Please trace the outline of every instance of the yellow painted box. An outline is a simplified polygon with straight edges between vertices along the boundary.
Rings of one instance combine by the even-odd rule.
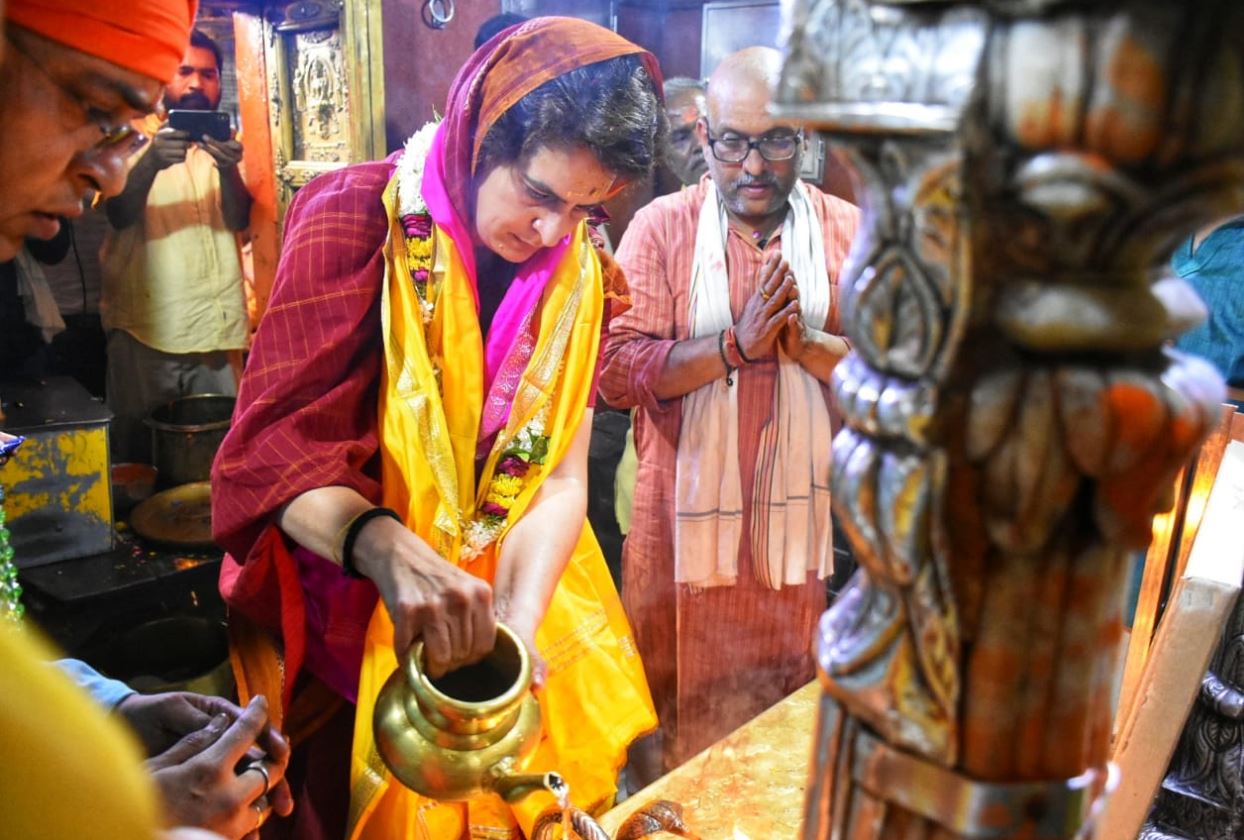
[[[103,553],[113,548],[114,535],[108,433],[111,413],[76,381],[66,377],[53,377],[41,383],[0,383],[0,391],[5,415],[4,431],[27,438],[0,475],[7,492],[6,509],[16,563],[20,569]]]

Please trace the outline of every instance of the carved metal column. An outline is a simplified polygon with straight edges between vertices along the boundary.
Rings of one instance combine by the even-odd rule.
[[[1066,838],[1091,835],[1093,806],[1107,786],[1112,689],[1129,552],[1148,543],[1151,519],[1180,465],[1207,430],[1223,386],[1208,366],[1162,348],[1204,314],[1190,289],[1165,271],[1167,257],[1182,237],[1244,205],[1244,8],[1237,2],[1133,2],[797,0],[786,7],[786,56],[778,109],[827,132],[854,169],[866,221],[843,276],[845,319],[855,350],[835,371],[835,392],[846,424],[834,444],[834,503],[862,567],[848,590],[822,619],[817,647],[823,696],[805,824],[807,838]]]
[[[1244,836],[1244,599],[1240,599],[1233,610],[1186,724],[1149,818],[1138,840],[1228,840]]]

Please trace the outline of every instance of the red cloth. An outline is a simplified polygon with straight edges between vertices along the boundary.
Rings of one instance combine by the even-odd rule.
[[[673,581],[675,466],[683,400],[659,401],[651,392],[675,343],[690,337],[689,312],[690,273],[705,183],[659,199],[637,212],[615,254],[630,287],[632,308],[612,320],[600,387],[602,396],[611,406],[638,407],[633,425],[638,464],[631,528],[623,547],[623,601],[632,623],[664,734],[667,768],[680,764],[811,679],[815,671],[809,642],[826,601],[825,583],[810,575],[806,585],[772,590],[758,582],[751,565],[749,524],[754,472],[762,430],[771,417],[777,369],[775,361],[760,361],[735,372],[739,411],[739,466],[744,494],[738,584],[695,592]],[[856,207],[812,188],[807,193],[822,224],[827,263],[835,283],[830,312],[822,330],[840,333],[837,276],[859,221]],[[756,275],[766,255],[781,249],[781,231],[762,249],[730,228],[726,244],[731,310],[736,320],[756,287]]]
[[[284,504],[307,490],[332,485],[348,486],[374,502],[379,502],[377,407],[381,363],[379,299],[383,271],[382,246],[389,226],[380,196],[392,173],[392,164],[387,161],[357,165],[321,176],[297,192],[287,215],[284,248],[268,309],[255,340],[240,387],[234,420],[213,464],[213,529],[216,540],[229,554],[222,569],[221,591],[229,605],[286,640],[286,688],[294,683],[298,663],[289,657],[305,643],[306,618],[302,601],[282,594],[277,574],[264,563],[249,562],[262,546],[259,539]],[[342,578],[354,607],[347,615],[325,603],[305,605],[344,629],[367,621],[377,596],[372,582]],[[312,601],[318,593],[307,591],[306,598]],[[284,539],[274,531],[267,539]]]
[[[9,0],[5,17],[11,23],[33,31],[49,39],[164,83],[172,81],[185,55],[199,0]]]

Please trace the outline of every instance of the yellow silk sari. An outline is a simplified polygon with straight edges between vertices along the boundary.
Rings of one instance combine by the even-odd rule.
[[[483,344],[469,276],[451,238],[438,228],[434,232],[435,309],[426,325],[408,265],[406,243],[396,207],[397,178],[384,192],[390,223],[381,313],[385,356],[380,402],[383,503],[404,515],[406,524],[448,560],[491,582],[499,544],[533,499],[542,478],[565,456],[584,416],[594,373],[603,309],[600,263],[581,223],[542,295],[537,343],[518,386],[506,426],[499,433],[476,484],[475,459],[483,400]],[[609,807],[616,791],[616,776],[631,740],[656,726],[656,716],[628,624],[594,536],[585,521],[576,549],[562,576],[535,641],[548,666],[547,684],[539,694],[544,730],[540,746],[524,770],[560,772],[567,779],[575,805],[590,811]],[[515,837],[529,832],[536,816],[555,801],[548,793],[534,793],[512,807],[491,793],[464,803],[441,803],[422,797],[391,778],[378,755],[371,732],[375,699],[396,664],[391,620],[382,602],[373,614],[366,637],[352,750],[349,836],[353,840]],[[538,415],[549,441],[546,465],[529,473],[496,543],[468,562],[462,559],[465,530],[481,504],[501,452]]]

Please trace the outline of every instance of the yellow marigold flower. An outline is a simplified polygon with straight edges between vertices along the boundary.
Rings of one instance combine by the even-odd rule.
[[[515,496],[502,494],[495,492],[489,492],[486,497],[485,501],[502,506],[508,510],[512,507],[515,501]]]
[[[491,491],[508,496],[516,496],[522,489],[522,480],[516,476],[506,475],[495,475],[491,482]]]
[[[407,248],[408,254],[411,258],[425,260],[431,257],[433,252],[433,244],[431,239],[423,239],[411,238],[407,240]]]

